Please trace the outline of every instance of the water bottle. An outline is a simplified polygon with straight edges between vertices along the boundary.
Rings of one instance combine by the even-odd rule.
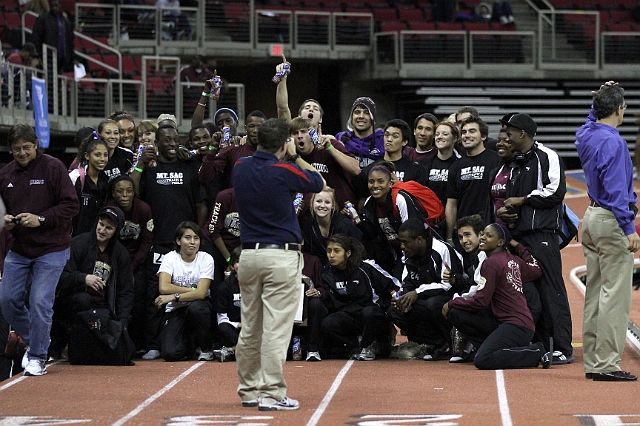
[[[301,361],[302,359],[302,354],[300,338],[296,335],[293,339],[292,352],[292,359],[295,361]]]

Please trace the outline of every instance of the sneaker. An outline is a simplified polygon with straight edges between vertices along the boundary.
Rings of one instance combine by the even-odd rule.
[[[46,374],[47,372],[45,364],[45,361],[38,359],[30,359],[25,369],[24,374],[26,376],[40,376]]]
[[[235,358],[235,354],[234,349],[223,346],[222,348],[218,350],[214,350],[213,353],[214,357],[220,362],[224,362],[229,359],[234,358]]]
[[[295,410],[299,409],[299,405],[298,401],[285,396],[282,400],[279,401],[271,397],[264,397],[260,398],[259,405],[259,411],[266,411],[289,410]]]
[[[306,360],[308,362],[316,362],[321,361],[321,358],[319,353],[315,351],[310,351],[307,353]]]
[[[563,365],[570,364],[574,361],[574,357],[571,355],[568,356],[559,351],[555,351],[554,350],[553,355],[552,365]]]
[[[207,351],[209,352],[201,352],[198,358],[198,361],[211,361],[215,359],[215,357],[212,351]]]
[[[553,356],[551,352],[546,352],[541,358],[541,362],[543,369],[549,369],[552,363]]]
[[[22,359],[21,365],[24,370],[27,366],[29,361],[28,356],[30,348],[28,345],[25,349],[26,349]]]
[[[356,359],[360,361],[370,361],[375,360],[375,352],[371,345],[367,347],[362,349],[360,353]]]
[[[255,407],[259,405],[260,399],[258,398],[254,399],[248,400],[243,400],[242,403],[242,407]]]
[[[447,346],[443,346],[445,347],[438,348],[434,351],[431,353],[426,354],[423,358],[423,360],[428,361],[436,361],[451,358],[452,354],[450,348]]]
[[[157,350],[149,350],[146,354],[142,356],[142,359],[145,360],[154,360],[160,358],[160,352]]]
[[[509,23],[508,18],[507,16],[501,16],[500,19],[500,23],[503,25],[507,25]]]

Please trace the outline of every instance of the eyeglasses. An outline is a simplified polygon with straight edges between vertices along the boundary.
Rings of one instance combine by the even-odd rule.
[[[27,154],[31,152],[36,146],[35,144],[28,144],[30,145],[26,145],[19,147],[13,147],[11,148],[11,152],[14,154],[18,154],[22,152],[23,151]]]

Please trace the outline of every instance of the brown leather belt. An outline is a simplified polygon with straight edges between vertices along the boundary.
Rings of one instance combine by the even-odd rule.
[[[242,243],[242,249],[272,249],[287,250],[300,251],[302,245],[294,243],[279,244],[257,243]]]
[[[602,206],[601,206],[597,203],[595,201],[591,200],[590,203],[590,207],[598,207],[602,208]]]

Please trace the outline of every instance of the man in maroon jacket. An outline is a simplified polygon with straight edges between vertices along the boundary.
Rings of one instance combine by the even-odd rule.
[[[0,171],[0,195],[5,202],[7,213],[4,217],[5,228],[13,234],[13,244],[5,259],[4,275],[0,289],[0,306],[5,317],[28,346],[23,362],[26,376],[37,376],[46,374],[45,363],[47,359],[55,293],[58,280],[69,256],[71,219],[79,212],[79,202],[65,166],[60,160],[38,152],[38,140],[33,129],[26,124],[17,124],[10,131],[6,140],[15,159]],[[31,281],[29,309],[25,306],[24,299],[30,277]]]

